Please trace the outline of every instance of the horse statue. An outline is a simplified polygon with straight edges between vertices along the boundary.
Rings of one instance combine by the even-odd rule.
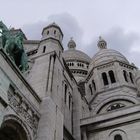
[[[8,54],[11,59],[22,72],[25,72],[28,68],[29,67],[28,64],[27,56],[24,50],[23,46],[23,42],[24,34],[21,32],[19,32],[13,35],[1,21],[0,23],[0,28],[2,32],[2,42],[3,48],[7,54]]]

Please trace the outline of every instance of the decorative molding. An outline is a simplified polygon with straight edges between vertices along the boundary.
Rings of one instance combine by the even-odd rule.
[[[25,124],[19,117],[15,115],[10,114],[5,116],[4,116],[2,124],[2,126],[5,122],[13,120],[14,121],[21,125],[21,126],[24,130],[28,139],[28,140],[32,140],[32,136],[31,136],[30,132]]]
[[[103,69],[109,67],[113,66],[114,64],[114,62],[110,62],[112,63],[108,63],[104,65],[102,65],[98,67],[97,66],[97,70]]]
[[[119,65],[122,67],[129,68],[127,69],[133,70],[135,67],[121,62],[119,62]]]
[[[8,97],[9,105],[13,108],[16,113],[24,119],[25,119],[26,123],[32,128],[34,136],[36,134],[39,120],[39,115],[38,117],[37,113],[35,113],[29,104],[25,101],[23,101],[23,98],[18,94],[14,92],[10,92],[9,90],[8,95]]]

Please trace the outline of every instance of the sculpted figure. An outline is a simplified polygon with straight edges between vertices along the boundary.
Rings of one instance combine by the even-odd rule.
[[[28,68],[28,63],[26,54],[23,47],[23,38],[24,36],[22,32],[19,32],[14,35],[12,34],[2,22],[0,22],[0,26],[2,37],[1,35],[2,41],[2,46],[7,54],[8,54],[11,59],[19,68],[22,72],[25,72]]]

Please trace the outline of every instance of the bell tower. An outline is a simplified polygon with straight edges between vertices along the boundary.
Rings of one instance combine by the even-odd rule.
[[[38,47],[38,51],[35,58],[34,57],[34,62],[35,62],[29,76],[29,80],[31,84],[36,91],[39,95],[42,98],[46,96],[46,91],[50,86],[50,85],[52,78],[49,77],[52,77],[52,73],[55,61],[56,56],[62,58],[61,55],[63,51],[62,41],[63,37],[63,34],[60,27],[57,24],[53,23],[45,27],[42,32],[42,37],[40,41],[40,43]],[[36,77],[38,78],[35,78]]]
[[[60,55],[63,51],[62,41],[63,37],[63,34],[61,28],[55,23],[53,23],[49,25],[43,29],[42,33],[42,37],[40,43],[40,45],[38,51],[38,55],[40,55],[44,53],[49,53],[47,52],[55,51],[59,57]]]
[[[61,108],[61,102],[59,103],[57,102],[58,98],[57,90],[54,90],[59,87],[56,85],[57,77],[56,75],[58,74],[61,65],[59,63],[59,59],[61,62],[61,55],[63,51],[62,43],[63,35],[63,34],[59,26],[54,23],[52,23],[43,29],[42,33],[42,37],[40,41],[40,43],[38,47],[38,51],[35,57],[34,58],[34,64],[29,75],[29,81],[32,86],[42,100],[42,102],[40,106],[41,117],[39,122],[38,131],[38,135],[37,140],[62,140],[63,138],[63,115],[60,108]],[[58,126],[60,127],[58,129],[57,125]],[[59,89],[61,89],[60,86]]]

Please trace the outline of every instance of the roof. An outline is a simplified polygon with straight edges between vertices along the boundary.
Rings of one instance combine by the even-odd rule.
[[[63,33],[60,27],[54,22],[52,23],[47,26],[43,28],[42,33],[43,35],[44,30],[48,29],[49,28],[54,27],[59,29],[63,37]]]
[[[105,63],[110,62],[114,60],[117,60],[122,62],[129,63],[125,56],[124,56],[119,52],[115,50],[111,49],[102,49],[100,50],[93,56],[90,66],[95,66],[100,65]]]
[[[12,28],[11,30],[10,28],[10,32],[14,35],[20,32],[24,35],[24,40],[27,40],[27,38],[23,31],[20,29],[16,29]]]
[[[81,51],[79,50],[72,49],[64,51],[63,56],[65,60],[65,61],[72,60],[84,61],[85,62],[90,63],[91,59],[88,55]]]

